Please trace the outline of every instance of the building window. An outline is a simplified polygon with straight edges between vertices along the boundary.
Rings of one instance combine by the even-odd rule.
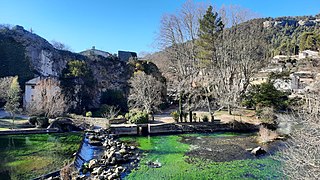
[[[32,84],[31,89],[34,89],[36,87],[33,85]]]
[[[34,95],[31,95],[31,101],[34,101]]]

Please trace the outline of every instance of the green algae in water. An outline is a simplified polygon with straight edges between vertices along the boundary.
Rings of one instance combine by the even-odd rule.
[[[181,136],[188,136],[190,135],[170,135],[168,136],[135,137],[126,137],[121,139],[128,142],[133,142],[138,144],[140,149],[144,150],[145,154],[140,163],[140,168],[130,173],[126,178],[129,180],[137,179],[141,180],[176,179],[282,179],[279,171],[281,164],[270,156],[257,159],[236,160],[227,162],[216,162],[209,160],[186,156],[185,153],[190,152],[190,145],[186,144],[180,142],[182,138]],[[158,161],[162,164],[162,168],[151,168],[146,165],[146,162],[151,161]],[[204,135],[206,134],[200,134],[199,136],[215,137],[231,137],[236,134],[228,134],[224,135],[218,132],[218,135],[212,134]],[[197,136],[199,134],[191,134],[190,136]]]
[[[0,179],[31,179],[39,176],[59,169],[72,160],[72,154],[78,150],[82,137],[82,133],[64,133],[62,134],[42,134],[24,135],[20,135],[0,136],[0,156],[1,160],[0,167]]]

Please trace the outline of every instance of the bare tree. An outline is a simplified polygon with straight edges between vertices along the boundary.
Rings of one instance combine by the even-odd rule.
[[[193,94],[193,86],[194,80],[199,71],[198,67],[199,63],[197,60],[197,52],[196,39],[198,38],[199,20],[201,18],[205,11],[204,5],[200,3],[195,3],[192,1],[187,1],[182,7],[182,9],[176,14],[164,15],[162,18],[160,31],[158,39],[159,44],[165,55],[163,59],[167,60],[168,64],[164,73],[168,77],[168,91],[173,93],[177,100],[179,98],[179,103],[180,121],[182,121],[183,110],[182,109],[183,97],[187,97],[185,102],[190,113],[192,109],[190,101]]]
[[[28,113],[32,115],[44,116],[49,117],[55,117],[63,115],[67,110],[67,106],[65,101],[65,97],[63,93],[61,92],[60,85],[59,81],[53,78],[45,78],[40,80],[40,81],[35,87],[33,98],[33,100],[28,104],[26,108]]]
[[[8,91],[10,87],[10,85],[12,82],[14,77],[2,77],[4,78],[0,78],[0,101],[5,101],[5,100],[7,96]]]
[[[202,54],[208,55],[203,58],[205,63],[203,71],[202,83],[201,84],[204,90],[207,100],[211,95],[217,99],[221,107],[227,107],[230,114],[233,106],[235,106],[239,102],[242,95],[246,90],[249,84],[249,80],[252,76],[262,65],[264,61],[264,44],[262,23],[258,22],[253,26],[248,27],[244,24],[238,24],[252,17],[245,17],[247,11],[243,11],[239,10],[235,11],[233,7],[229,9],[222,9],[222,15],[221,20],[224,22],[232,25],[232,27],[223,30],[216,39],[212,38],[200,38],[200,42],[204,41],[207,43],[198,43],[202,48]],[[202,29],[206,30],[205,22],[203,22],[204,28]],[[211,104],[207,101],[208,106]],[[208,24],[207,27],[211,27]]]
[[[71,48],[67,45],[61,42],[55,41],[57,40],[52,40],[51,43],[53,47],[59,50],[71,51]]]
[[[15,115],[20,112],[21,112],[20,105],[20,93],[21,91],[20,86],[18,82],[18,78],[16,75],[12,80],[10,84],[9,88],[7,92],[6,99],[6,103],[4,108],[10,115],[12,119],[12,129],[14,126]]]
[[[294,124],[288,140],[287,143],[287,147],[283,150],[281,155],[281,159],[284,163],[283,170],[284,174],[290,179],[319,179],[320,175],[320,109],[320,96],[319,87],[312,92],[308,92],[305,96],[305,103],[298,114],[294,116],[289,116],[288,121]]]
[[[262,49],[263,45],[260,24],[256,26],[247,28],[245,25],[238,25],[256,16],[251,11],[237,6],[223,7],[220,11],[222,15],[208,21],[214,20],[218,24],[201,29],[200,21],[204,16],[206,7],[203,4],[187,1],[178,13],[163,16],[158,41],[164,55],[156,55],[162,61],[156,64],[160,64],[161,69],[168,80],[168,93],[174,94],[179,103],[180,120],[182,120],[183,106],[192,114],[190,111],[206,104],[210,112],[216,100],[223,106],[228,107],[230,113],[233,106],[240,101],[241,94],[245,92],[249,84],[249,80],[253,73],[259,69],[261,65],[260,61],[264,56]],[[228,24],[228,28],[223,29],[222,22]],[[208,30],[206,35],[201,34],[204,29]],[[214,13],[214,7],[211,7],[210,13]],[[204,42],[202,40],[207,38],[208,41]]]
[[[119,108],[115,106],[103,105],[102,110],[103,108],[102,117],[109,119],[113,119],[119,114],[120,110]]]
[[[249,9],[242,7],[238,5],[234,5],[230,4],[232,5],[222,5],[220,9],[218,11],[226,28],[230,28],[231,27],[247,21],[256,18],[260,17],[259,16],[258,14],[254,12]]]
[[[141,71],[139,71],[131,78],[129,82],[131,87],[130,92],[128,99],[129,106],[132,108],[137,108],[147,112],[147,113],[152,115],[153,118],[153,113],[157,111],[159,107],[159,106],[162,102],[162,98],[161,95],[164,88],[165,88],[162,83],[152,76],[148,75]]]

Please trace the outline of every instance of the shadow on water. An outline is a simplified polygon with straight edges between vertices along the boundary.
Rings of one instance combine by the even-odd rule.
[[[211,160],[217,162],[227,162],[237,160],[241,160],[262,158],[266,156],[273,155],[283,147],[283,142],[279,141],[273,142],[265,145],[257,144],[256,137],[251,134],[241,134],[243,135],[235,134],[230,134],[225,136],[217,134],[210,135],[200,134],[198,135],[192,135],[190,136],[186,135],[182,136],[181,142],[190,145],[190,150],[185,154],[191,159],[195,157],[200,158]],[[268,153],[263,156],[256,156],[250,153],[247,149],[252,149],[259,146],[263,147]]]

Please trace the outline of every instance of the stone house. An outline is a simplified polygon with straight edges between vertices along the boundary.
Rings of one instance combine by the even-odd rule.
[[[112,57],[112,54],[111,53],[96,49],[94,45],[92,48],[93,49],[86,50],[79,53],[86,56],[91,56],[93,55],[105,57],[105,58]]]
[[[39,77],[35,77],[37,78],[34,78],[30,80],[25,83],[25,91],[23,99],[23,106],[26,108],[33,100],[34,102],[34,96],[36,92],[36,89],[35,88],[40,81],[41,78]]]
[[[23,107],[26,108],[34,101],[37,101],[38,96],[36,96],[40,93],[38,92],[40,88],[39,87],[41,81],[44,80],[53,80],[55,81],[51,81],[50,85],[49,85],[45,87],[46,91],[47,92],[48,92],[53,96],[57,91],[61,91],[59,84],[59,81],[54,77],[37,77],[30,80],[25,83],[25,92],[23,98]]]
[[[320,58],[319,53],[320,52],[310,50],[306,50],[299,53],[299,59],[312,58],[317,58],[315,59]]]
[[[290,75],[291,79],[291,88],[293,93],[301,93],[305,91],[309,85],[311,85],[314,81],[314,74],[310,71],[300,71],[298,72],[293,73]]]
[[[128,62],[130,58],[137,58],[137,54],[136,52],[124,51],[118,51],[118,57],[120,61],[123,61]]]

